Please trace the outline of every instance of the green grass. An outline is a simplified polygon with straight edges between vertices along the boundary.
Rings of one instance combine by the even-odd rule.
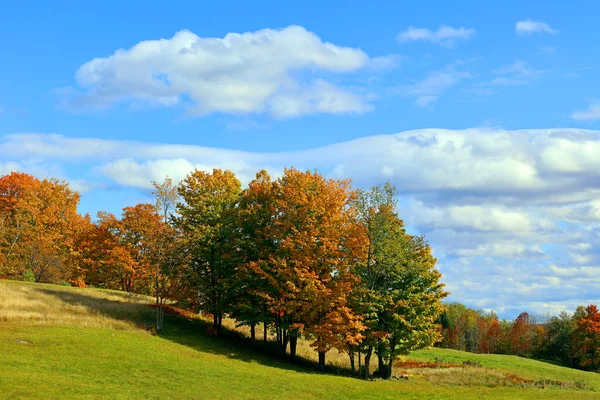
[[[600,380],[597,375],[510,356],[476,355],[454,351],[433,349],[414,353],[414,357],[425,360],[437,358],[459,361],[470,359],[489,367],[530,378],[542,378],[565,380],[586,380],[594,391],[553,388],[540,389],[509,386],[487,387],[476,382],[470,385],[448,383],[437,384],[425,379],[413,379],[406,381],[368,381],[320,373],[313,369],[295,365],[284,360],[270,357],[234,341],[206,336],[204,322],[177,316],[165,317],[165,334],[158,337],[142,327],[152,322],[152,310],[144,303],[149,300],[117,292],[4,282],[0,282],[0,398],[13,399],[29,398],[120,399],[229,399],[401,399],[585,399],[600,398]],[[30,307],[41,307],[44,312],[37,312]]]

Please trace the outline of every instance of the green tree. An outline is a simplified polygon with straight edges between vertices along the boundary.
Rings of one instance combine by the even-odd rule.
[[[373,187],[370,192],[360,191],[355,205],[360,223],[365,227],[368,246],[365,263],[356,266],[356,272],[361,280],[361,288],[358,292],[359,300],[353,302],[361,310],[367,329],[365,339],[361,350],[366,354],[363,370],[364,377],[369,377],[370,360],[374,350],[379,360],[378,374],[385,379],[391,376],[393,363],[397,356],[407,353],[412,350],[429,346],[439,339],[436,320],[442,309],[441,299],[448,295],[440,282],[441,274],[435,268],[436,259],[431,255],[431,249],[423,237],[407,235],[402,222],[396,213],[395,189],[388,183],[382,187]]]
[[[222,325],[222,317],[230,305],[231,295],[229,288],[234,271],[239,259],[238,248],[235,243],[234,226],[234,210],[237,205],[241,191],[241,184],[232,171],[215,169],[211,173],[196,170],[189,174],[179,185],[178,193],[182,201],[177,204],[176,224],[182,233],[186,251],[189,255],[187,262],[186,274],[189,284],[186,300],[213,315],[213,327],[218,333]]]
[[[235,272],[235,278],[232,287],[236,297],[231,308],[231,314],[239,323],[250,327],[251,339],[255,340],[255,328],[259,323],[263,323],[263,339],[266,344],[269,325],[274,322],[274,315],[269,306],[269,299],[276,296],[275,288],[272,282],[272,264],[269,259],[275,252],[276,244],[270,233],[274,217],[274,211],[273,194],[274,184],[266,170],[262,170],[257,173],[255,178],[242,193],[236,215],[236,238],[241,254],[241,261]]]
[[[552,317],[545,326],[545,334],[540,351],[539,357],[566,365],[571,365],[571,337],[575,328],[575,324],[571,315],[564,311],[557,316]]]

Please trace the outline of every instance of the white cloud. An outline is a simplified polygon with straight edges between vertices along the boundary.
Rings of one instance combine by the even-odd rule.
[[[544,72],[533,68],[525,61],[517,60],[514,63],[500,67],[493,72],[500,76],[490,81],[490,85],[520,85],[528,83],[529,81],[542,74]]]
[[[8,174],[12,172],[20,171],[21,167],[18,163],[8,161],[10,162],[0,162],[0,174],[3,175]]]
[[[580,173],[596,174],[600,169],[600,160],[598,156],[600,149],[600,142],[595,135],[588,135],[573,131],[570,135],[557,135],[537,138],[540,151],[538,156],[544,169],[551,171],[565,174]]]
[[[422,80],[410,85],[405,86],[398,89],[401,94],[408,96],[415,97],[414,104],[419,107],[425,107],[433,104],[448,90],[457,85],[462,81],[471,77],[470,73],[456,69],[454,65],[450,65],[443,70],[432,72]]]
[[[308,87],[301,89],[296,88],[284,91],[271,99],[271,114],[279,118],[287,118],[316,113],[329,113],[333,114],[351,111],[358,113],[370,112],[374,107],[365,103],[358,95],[346,92],[322,80],[316,80]]]
[[[577,120],[584,120],[582,121],[591,120],[595,120],[600,119],[600,103],[594,103],[589,105],[587,109],[585,110],[574,112],[571,116],[572,119]]]
[[[422,41],[426,41],[446,47],[452,47],[458,40],[468,40],[475,36],[476,31],[474,29],[462,27],[456,28],[446,25],[441,25],[435,32],[428,29],[422,28],[409,27],[406,31],[402,32],[397,35],[397,39],[399,42]]]
[[[425,192],[451,193],[455,196],[489,196],[549,201],[556,198],[558,202],[574,201],[570,194],[577,193],[582,195],[577,201],[589,201],[595,193],[589,192],[591,179],[600,174],[600,164],[595,156],[600,149],[600,135],[598,131],[571,129],[532,130],[510,131],[492,128],[476,128],[464,130],[424,129],[389,135],[371,136],[309,150],[280,153],[256,153],[190,145],[162,144],[81,138],[70,138],[59,135],[27,134],[14,134],[0,137],[0,158],[16,160],[35,159],[45,163],[54,160],[63,163],[94,163],[103,165],[122,159],[131,159],[138,163],[156,160],[185,160],[192,165],[227,166],[242,162],[254,169],[266,167],[278,169],[292,165],[302,168],[321,168],[325,171],[337,168],[361,184],[379,182],[389,175],[402,192]]]
[[[215,168],[228,169],[234,172],[238,178],[243,184],[247,184],[255,175],[258,170],[251,165],[243,161],[229,160],[225,162],[213,162],[209,164],[196,163],[192,163],[183,158],[169,159],[162,159],[148,160],[144,162],[138,162],[128,158],[123,158],[109,163],[98,168],[98,171],[114,180],[117,183],[126,187],[133,187],[143,189],[153,189],[152,181],[161,181],[168,176],[172,178],[175,182],[179,182],[194,170],[211,171]],[[280,175],[282,171],[266,168],[273,177]]]
[[[515,26],[515,30],[517,34],[522,35],[530,35],[536,33],[545,33],[554,34],[558,32],[558,31],[552,28],[546,23],[529,19],[525,19],[517,22]]]
[[[519,234],[527,234],[533,229],[533,222],[528,214],[522,211],[511,210],[504,206],[484,204],[478,205],[465,205],[442,207],[437,206],[429,207],[420,202],[410,208],[411,219],[418,222],[421,226],[428,226],[438,228],[461,228],[472,229],[482,231],[494,231],[513,232]]]
[[[548,214],[554,218],[573,223],[579,224],[584,223],[589,224],[596,223],[600,223],[600,199],[593,199],[595,200],[585,201],[574,204],[567,204],[563,206],[555,206],[548,210]],[[592,195],[588,197],[594,196]]]
[[[254,32],[230,33],[223,38],[204,38],[186,30],[177,33],[169,39],[143,41],[128,49],[119,49],[112,56],[90,60],[77,70],[75,78],[81,90],[66,88],[59,91],[65,106],[71,110],[108,107],[116,103],[143,104],[163,107],[184,106],[189,114],[204,115],[217,112],[240,114],[268,114],[278,118],[287,118],[312,113],[330,113],[365,112],[373,108],[356,94],[318,78],[319,71],[342,74],[369,68],[391,68],[394,57],[378,57],[372,59],[360,49],[341,46],[322,41],[318,36],[299,26],[290,26],[280,30],[266,29]],[[300,72],[304,72],[313,78],[299,79]]]
[[[503,240],[497,242],[480,244],[473,248],[457,249],[456,254],[461,257],[497,257],[508,258],[541,257],[546,255],[539,245],[527,246],[515,240]]]

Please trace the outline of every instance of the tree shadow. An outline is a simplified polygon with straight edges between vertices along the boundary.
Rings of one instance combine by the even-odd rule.
[[[328,373],[338,375],[353,376],[349,370],[339,367],[328,365],[322,371],[315,361],[300,357],[293,357],[281,354],[279,346],[276,342],[268,341],[265,345],[262,341],[253,341],[239,332],[223,327],[218,337],[210,334],[211,324],[199,318],[190,318],[171,309],[167,309],[164,316],[164,329],[158,336],[175,343],[187,346],[201,352],[224,356],[228,358],[250,363],[254,362],[263,365],[298,372],[316,374]],[[155,312],[153,305],[134,301],[141,296],[122,292],[110,293],[123,298],[123,301],[85,295],[85,291],[55,290],[44,288],[35,288],[35,290],[54,297],[63,302],[87,308],[91,312],[100,314],[120,321],[132,323],[138,327],[157,334],[154,330]]]

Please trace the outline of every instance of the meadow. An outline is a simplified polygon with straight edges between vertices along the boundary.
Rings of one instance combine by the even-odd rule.
[[[157,337],[150,328],[153,316],[152,298],[114,291],[6,281],[1,281],[0,288],[0,398],[13,399],[35,398],[190,399],[198,398],[257,399],[265,398],[336,399],[346,398],[365,399],[579,399],[600,398],[600,375],[561,367],[537,361],[512,356],[480,355],[434,348],[415,352],[406,360],[410,363],[440,361],[457,364],[467,361],[476,366],[461,368],[397,368],[398,372],[406,373],[409,379],[366,381],[343,375],[344,356],[329,352],[330,372],[319,372],[312,363],[314,356],[307,343],[299,343],[299,354],[307,360],[298,363],[273,355],[257,344],[252,346],[241,331],[231,332],[223,339],[206,334],[209,324],[199,316],[170,314],[165,317],[165,332]]]

